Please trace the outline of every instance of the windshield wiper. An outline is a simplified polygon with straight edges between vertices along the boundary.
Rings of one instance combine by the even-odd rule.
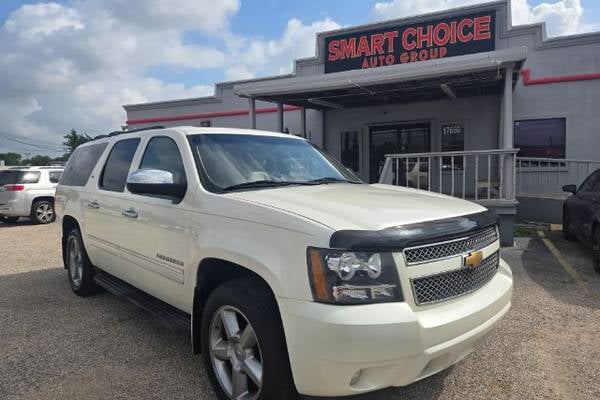
[[[240,189],[253,188],[275,187],[292,185],[294,184],[298,184],[298,182],[283,181],[267,180],[258,180],[256,181],[251,181],[233,185],[226,187],[221,190],[227,191]]]
[[[335,183],[352,183],[356,184],[361,182],[352,181],[345,179],[333,177],[324,177],[316,179],[308,181],[307,182],[307,183],[312,184]]]

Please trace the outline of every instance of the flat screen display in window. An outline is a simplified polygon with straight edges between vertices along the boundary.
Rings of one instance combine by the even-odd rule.
[[[565,158],[566,152],[565,146],[566,138],[566,120],[563,118],[552,118],[550,119],[539,119],[515,121],[514,130],[514,147],[520,149],[518,156],[523,157],[548,158]]]

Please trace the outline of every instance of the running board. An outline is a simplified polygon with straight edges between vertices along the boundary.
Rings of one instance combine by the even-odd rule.
[[[184,331],[189,334],[191,327],[191,319],[190,315],[150,295],[119,279],[105,272],[98,271],[94,277],[95,283],[114,295],[125,299],[148,312],[163,325],[173,331]]]

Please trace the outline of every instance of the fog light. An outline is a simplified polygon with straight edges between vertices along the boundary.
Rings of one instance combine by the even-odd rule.
[[[375,300],[390,299],[394,298],[396,285],[389,285],[384,284],[380,285],[371,285],[367,286],[349,285],[333,286],[333,292],[334,298],[339,301],[351,301],[353,302],[357,300]]]

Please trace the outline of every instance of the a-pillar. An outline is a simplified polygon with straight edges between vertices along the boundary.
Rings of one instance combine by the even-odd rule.
[[[250,125],[251,129],[256,129],[256,102],[254,98],[249,98],[249,109]]]
[[[303,138],[307,138],[307,133],[306,114],[306,108],[302,106],[300,111],[301,113],[301,133]]]
[[[283,114],[283,104],[282,102],[278,102],[277,105],[277,129],[279,132],[283,132],[284,127]]]

